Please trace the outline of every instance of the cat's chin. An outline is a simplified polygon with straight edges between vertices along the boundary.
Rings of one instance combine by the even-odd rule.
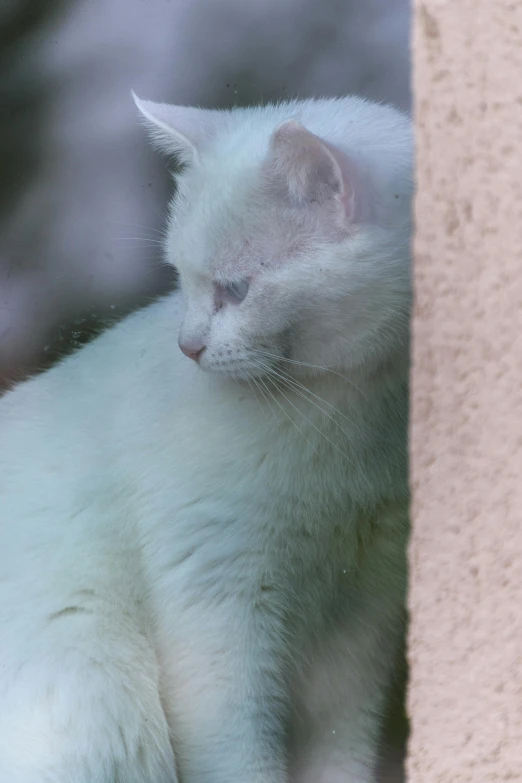
[[[242,381],[247,382],[252,376],[252,374],[246,370],[238,369],[228,369],[209,367],[201,367],[202,371],[208,374],[236,381]]]
[[[249,382],[253,379],[264,378],[272,375],[272,371],[275,367],[268,369],[261,369],[250,366],[237,366],[207,365],[209,366],[200,365],[201,371],[212,375],[219,376],[237,381]]]
[[[282,375],[284,359],[277,354],[268,355],[261,355],[257,351],[252,354],[244,353],[235,356],[211,355],[206,355],[205,351],[198,362],[200,370],[206,373],[223,376],[238,381],[245,381],[258,378],[273,378]]]

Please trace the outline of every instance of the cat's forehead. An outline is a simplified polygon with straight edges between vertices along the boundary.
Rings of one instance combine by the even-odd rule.
[[[185,186],[179,204],[174,207],[171,244],[175,256],[179,254],[176,263],[187,271],[209,275],[216,279],[227,279],[250,276],[260,270],[282,264],[302,251],[307,239],[299,216],[281,212],[265,193],[254,184],[246,188],[244,182],[223,182],[220,188],[210,179],[193,188]]]
[[[298,254],[301,243],[298,238],[293,239],[283,232],[277,230],[277,225],[268,226],[263,236],[255,230],[249,233],[247,229],[241,236],[226,239],[212,246],[208,261],[208,271],[212,278],[224,281],[237,278],[247,278],[265,269],[273,268],[289,262],[294,257]]]
[[[303,238],[288,225],[283,226],[273,219],[261,227],[259,223],[246,221],[230,221],[217,226],[195,222],[181,230],[179,238],[179,250],[182,255],[184,267],[200,274],[208,275],[217,280],[226,280],[249,277],[262,270],[281,265],[298,255],[303,246]]]

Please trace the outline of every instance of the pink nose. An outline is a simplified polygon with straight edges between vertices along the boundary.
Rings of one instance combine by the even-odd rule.
[[[179,346],[181,351],[189,358],[197,362],[205,348],[205,346],[199,346],[192,343],[181,343],[180,341]]]

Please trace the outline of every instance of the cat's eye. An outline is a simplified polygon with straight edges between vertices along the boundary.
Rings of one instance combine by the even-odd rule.
[[[249,282],[243,279],[242,281],[234,282],[222,285],[216,285],[216,291],[217,299],[220,304],[226,302],[239,303],[243,301],[247,294],[249,289]]]

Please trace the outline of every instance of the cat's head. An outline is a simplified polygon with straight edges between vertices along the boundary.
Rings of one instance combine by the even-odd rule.
[[[227,111],[197,109],[135,100],[159,145],[182,162],[168,228],[167,257],[179,272],[186,309],[179,337],[180,348],[204,369],[240,378],[262,375],[279,366],[292,373],[317,374],[324,368],[344,371],[385,360],[406,346],[410,289],[409,266],[411,147],[409,122],[394,110],[356,99],[309,101]]]

